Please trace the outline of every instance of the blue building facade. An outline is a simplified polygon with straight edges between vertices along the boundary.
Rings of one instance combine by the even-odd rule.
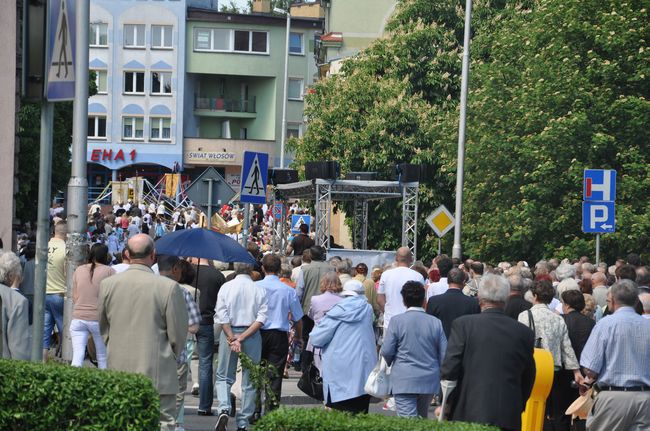
[[[110,181],[138,175],[155,182],[164,173],[182,168],[183,156],[183,115],[185,60],[185,26],[186,0],[90,0],[89,68],[95,72],[98,93],[89,99],[88,112],[88,150],[87,154],[89,187],[102,187]]]

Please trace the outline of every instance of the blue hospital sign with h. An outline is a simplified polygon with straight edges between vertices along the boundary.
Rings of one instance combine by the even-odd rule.
[[[584,185],[583,190],[584,192],[583,201],[615,201],[616,193],[616,170],[606,170],[586,169],[584,172]]]

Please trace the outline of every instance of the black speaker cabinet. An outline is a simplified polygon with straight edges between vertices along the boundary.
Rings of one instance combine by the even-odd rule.
[[[339,163],[335,161],[328,161],[324,162],[318,161],[320,162],[305,162],[305,175],[307,180],[318,179],[338,179],[340,171]]]
[[[298,182],[298,171],[291,169],[286,169],[274,168],[269,170],[268,176],[269,174],[270,183],[274,185],[291,183]]]
[[[403,163],[396,166],[397,178],[403,183],[418,182],[420,179],[420,174],[421,166],[415,164]]]

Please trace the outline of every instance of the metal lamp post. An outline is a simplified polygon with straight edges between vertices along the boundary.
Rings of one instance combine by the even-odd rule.
[[[465,135],[466,129],[466,117],[467,97],[469,76],[470,42],[471,17],[472,7],[472,0],[466,0],[464,39],[461,86],[460,113],[459,129],[457,171],[455,211],[456,224],[454,231],[454,242],[452,250],[452,257],[462,259],[461,233],[463,197],[464,177]]]
[[[274,8],[273,12],[286,15],[286,47],[284,69],[283,94],[282,117],[282,122],[280,154],[280,168],[284,168],[286,132],[287,132],[287,109],[288,87],[288,66],[290,43],[290,34],[291,16],[289,11],[278,8]]]

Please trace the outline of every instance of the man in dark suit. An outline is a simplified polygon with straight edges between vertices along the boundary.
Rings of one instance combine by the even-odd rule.
[[[524,325],[509,318],[503,312],[504,305],[509,293],[509,285],[506,279],[499,275],[489,274],[483,277],[479,286],[478,296],[482,313],[475,315],[462,316],[454,321],[445,358],[441,370],[441,380],[459,381],[450,398],[451,408],[451,419],[455,421],[472,422],[496,426],[504,430],[519,430],[521,426],[521,416],[531,392],[535,376],[535,364],[533,356],[534,338],[533,332]]]
[[[477,299],[464,295],[462,291],[464,282],[464,273],[461,269],[453,268],[448,272],[448,290],[443,294],[430,297],[427,304],[426,312],[441,320],[446,337],[449,338],[453,321],[460,316],[471,314],[477,314],[481,312]]]
[[[504,313],[515,320],[517,320],[520,313],[529,309],[532,307],[532,303],[528,302],[524,297],[525,290],[525,283],[523,277],[518,274],[513,274],[508,277],[508,281],[510,285],[510,295],[506,301]]]

